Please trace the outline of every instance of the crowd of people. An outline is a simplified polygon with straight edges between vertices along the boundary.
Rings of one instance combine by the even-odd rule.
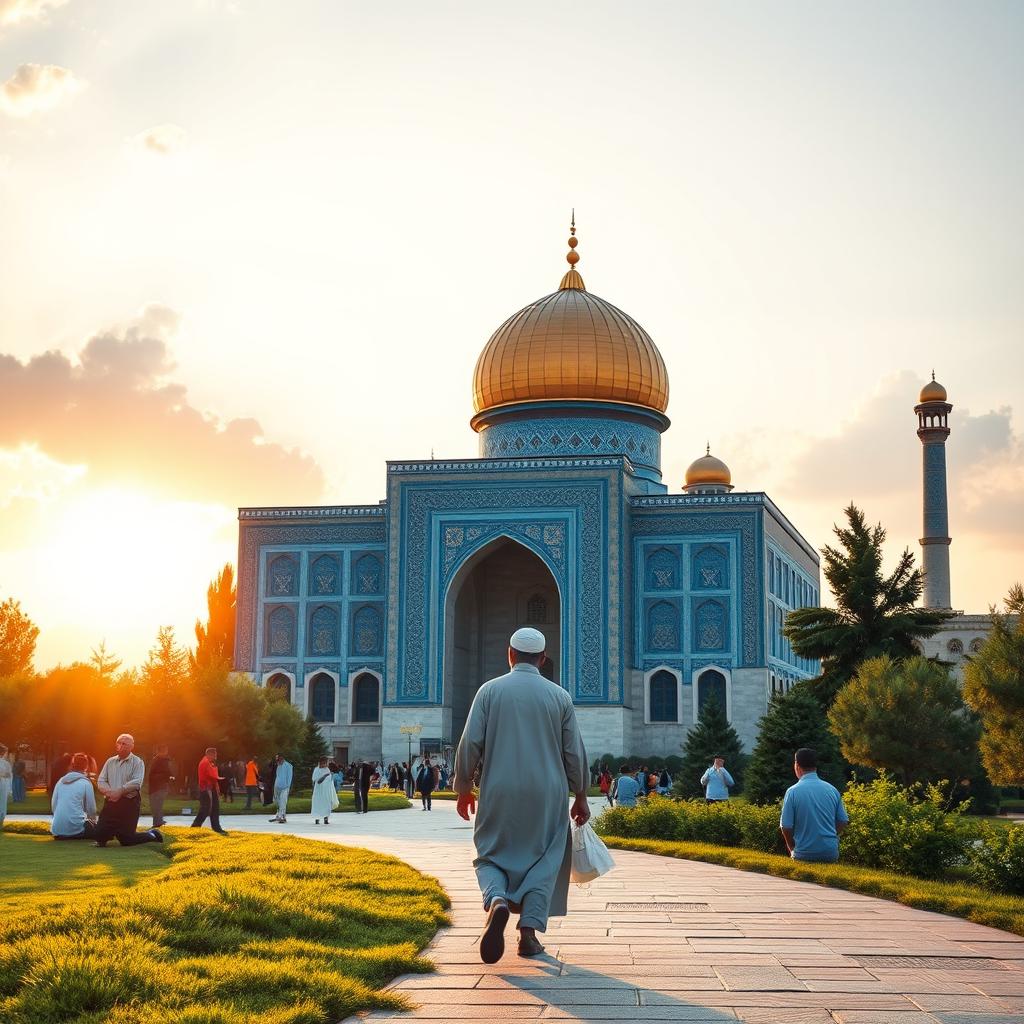
[[[622,766],[617,776],[613,776],[607,766],[602,764],[598,767],[597,780],[598,787],[610,806],[635,806],[638,797],[644,797],[654,793],[665,796],[670,795],[673,781],[667,769],[653,770],[646,765],[635,766],[626,764]]]

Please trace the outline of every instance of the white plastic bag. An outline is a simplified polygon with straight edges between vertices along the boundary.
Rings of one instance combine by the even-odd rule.
[[[588,822],[582,826],[572,825],[572,856],[571,881],[577,883],[587,883],[606,873],[614,867],[614,862],[607,848]]]

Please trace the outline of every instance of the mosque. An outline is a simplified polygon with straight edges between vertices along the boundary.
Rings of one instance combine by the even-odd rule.
[[[771,695],[817,673],[817,663],[795,656],[780,629],[789,609],[820,603],[819,555],[765,492],[736,490],[728,467],[708,450],[688,467],[680,493],[662,480],[661,435],[668,429],[669,375],[655,342],[633,317],[585,289],[573,225],[565,273],[557,289],[510,316],[485,344],[474,369],[472,429],[479,435],[478,459],[387,462],[386,497],[375,506],[240,508],[236,668],[275,688],[319,724],[337,759],[405,760],[410,752],[445,751],[458,741],[477,686],[506,670],[507,637],[520,625],[534,625],[548,637],[549,677],[571,693],[590,754],[676,754],[707,699],[718,699],[749,750]]]

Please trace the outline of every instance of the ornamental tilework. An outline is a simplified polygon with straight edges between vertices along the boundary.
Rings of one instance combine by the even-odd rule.
[[[679,651],[682,646],[680,623],[680,611],[678,603],[662,600],[649,603],[646,611],[647,625],[647,645],[649,650],[657,652],[664,651]]]
[[[707,545],[697,549],[692,560],[692,589],[696,590],[717,589],[728,589],[729,581],[728,560],[726,550],[718,545]]]
[[[678,547],[659,547],[647,554],[646,561],[646,590],[651,591],[666,590],[673,591],[680,588],[680,552]]]
[[[721,599],[701,601],[695,605],[693,626],[694,648],[701,651],[710,651],[725,650],[728,646],[728,611],[726,602]]]
[[[265,593],[267,597],[279,598],[298,596],[299,570],[298,560],[295,556],[288,554],[281,554],[268,557]]]
[[[923,444],[924,478],[924,536],[932,536],[945,537],[948,532],[947,490],[945,448],[944,444]]]
[[[378,604],[360,606],[352,615],[352,634],[350,648],[353,655],[360,657],[379,656],[382,652],[383,641],[382,618],[382,607]]]
[[[391,483],[390,505],[402,507],[401,516],[392,516],[390,545],[393,552],[389,593],[395,615],[388,617],[388,702],[437,701],[441,695],[437,637],[443,634],[443,590],[460,564],[498,531],[522,540],[543,559],[560,584],[571,576],[576,599],[565,601],[565,635],[573,638],[576,650],[564,653],[574,658],[575,699],[583,703],[621,700],[620,606],[609,607],[608,591],[619,592],[619,564],[609,537],[619,529],[619,479],[613,472],[589,482],[531,479],[528,486],[506,479],[498,483],[464,477],[453,487],[453,481]],[[576,533],[571,539],[576,564],[569,567],[566,517],[571,511]],[[452,521],[458,512],[492,513],[475,521]],[[434,522],[445,518],[441,533],[434,538]],[[565,522],[536,521],[545,515]]]
[[[636,512],[637,505],[653,506],[662,503],[660,499],[633,499],[632,533],[635,537],[652,536],[669,536],[690,537],[695,535],[738,534],[739,560],[738,568],[740,596],[741,659],[743,665],[756,665],[763,662],[763,625],[759,620],[759,609],[764,606],[759,594],[761,558],[758,546],[758,513],[743,510],[714,512],[686,512],[681,509],[674,514],[661,510],[654,514]]]
[[[617,419],[572,416],[563,418],[540,417],[490,425],[480,436],[480,453],[482,458],[576,455],[627,455],[634,465],[660,472],[661,437],[658,430],[645,425]]]
[[[376,509],[374,514],[382,517],[372,522],[344,522],[338,523],[280,522],[257,526],[244,523],[239,540],[238,594],[236,610],[236,667],[242,671],[256,671],[259,654],[256,646],[258,625],[260,585],[260,553],[263,548],[289,545],[382,545],[386,539],[386,529],[380,510]],[[290,553],[297,560],[297,553]]]
[[[308,586],[308,592],[310,596],[335,596],[341,594],[341,563],[339,555],[325,554],[314,557],[310,568]]]
[[[340,621],[338,608],[322,604],[311,612],[307,637],[307,654],[320,657],[335,657],[339,655],[340,637]]]
[[[352,582],[351,589],[353,594],[362,595],[377,595],[383,593],[383,584],[384,578],[383,567],[380,559],[374,555],[367,554],[354,561]]]
[[[296,628],[295,613],[292,607],[284,605],[268,608],[264,641],[264,654],[271,656],[294,656],[296,644]]]

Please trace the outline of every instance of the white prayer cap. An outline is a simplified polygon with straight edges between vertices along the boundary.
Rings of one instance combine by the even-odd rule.
[[[535,654],[545,652],[546,642],[544,635],[538,630],[530,627],[524,627],[515,631],[512,635],[509,642],[512,648],[523,653]]]

